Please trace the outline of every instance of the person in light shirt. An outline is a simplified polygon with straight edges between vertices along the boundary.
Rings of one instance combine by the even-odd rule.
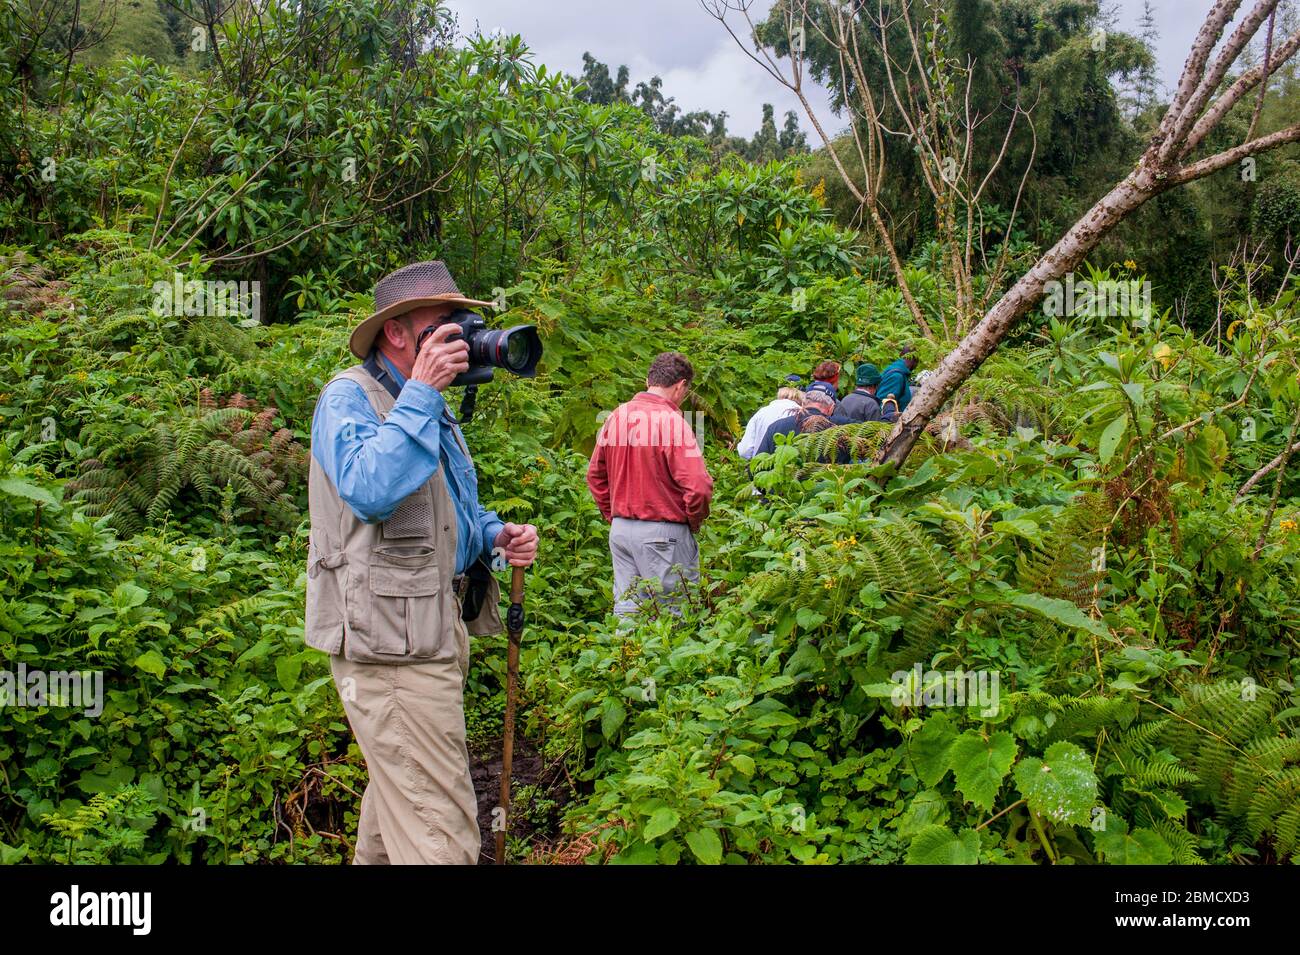
[[[736,447],[736,451],[742,459],[749,460],[756,454],[761,443],[771,425],[782,418],[795,414],[803,405],[803,392],[800,387],[801,381],[797,375],[787,376],[785,384],[778,389],[777,396],[773,401],[756,411],[747,424],[743,435]]]

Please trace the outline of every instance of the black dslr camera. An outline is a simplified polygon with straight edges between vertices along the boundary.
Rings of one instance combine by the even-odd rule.
[[[461,325],[461,332],[450,337],[449,342],[464,338],[469,346],[469,369],[459,375],[451,382],[451,386],[476,386],[492,381],[495,367],[501,367],[519,377],[534,377],[542,354],[542,343],[534,325],[521,325],[499,330],[488,329],[484,318],[476,312],[461,308],[452,313],[448,320]],[[434,330],[433,326],[420,333],[416,345],[417,356],[425,340]]]

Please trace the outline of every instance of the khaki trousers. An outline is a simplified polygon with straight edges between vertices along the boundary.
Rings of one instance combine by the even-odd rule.
[[[481,840],[477,820],[477,803],[470,772],[462,696],[469,665],[469,637],[464,623],[457,615],[455,623],[458,657],[447,661],[402,665],[355,663],[338,654],[330,656],[332,673],[350,724],[366,762],[370,779],[363,795],[353,864],[477,864]]]

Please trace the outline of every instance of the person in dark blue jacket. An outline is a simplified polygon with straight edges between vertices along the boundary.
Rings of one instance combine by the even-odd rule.
[[[856,386],[853,392],[841,399],[838,409],[832,419],[832,423],[839,424],[879,421],[893,422],[898,415],[891,409],[883,412],[877,396],[881,375],[875,364],[865,363],[857,366],[855,374]]]
[[[814,434],[835,426],[831,418],[835,408],[834,399],[820,389],[809,389],[805,396],[803,407],[796,413],[773,423],[767,431],[755,457],[776,451],[776,436],[782,434]],[[835,463],[848,464],[850,460],[847,443],[841,440],[836,443]],[[825,456],[819,456],[818,461],[823,464],[829,462]]]

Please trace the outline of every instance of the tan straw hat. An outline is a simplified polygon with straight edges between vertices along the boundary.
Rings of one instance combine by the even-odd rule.
[[[351,352],[361,360],[367,358],[380,331],[386,321],[421,307],[448,303],[460,305],[491,307],[494,303],[468,298],[462,295],[444,262],[435,260],[414,263],[389,274],[378,282],[375,289],[375,312],[358,325],[351,334],[349,344]]]

